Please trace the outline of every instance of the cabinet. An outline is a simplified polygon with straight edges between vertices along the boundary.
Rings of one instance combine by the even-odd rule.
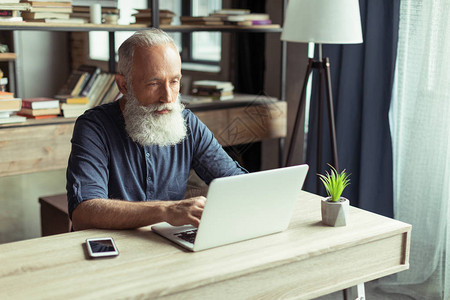
[[[75,119],[58,118],[45,120],[30,120],[22,124],[10,124],[0,125],[0,176],[65,168],[70,150],[70,140]],[[236,95],[236,100],[213,103],[192,104],[188,106],[213,132],[220,142],[225,146],[250,143],[272,138],[281,139],[286,136],[287,126],[287,109],[286,102],[267,97],[259,100],[257,96]],[[113,73],[115,69],[114,32],[119,31],[133,31],[144,29],[145,25],[110,25],[104,24],[60,25],[41,23],[0,23],[0,30],[7,31],[20,30],[43,31],[63,31],[67,32],[84,31],[104,31],[109,32],[110,55],[109,69]],[[233,32],[254,32],[265,33],[280,32],[281,28],[274,26],[259,26],[255,28],[249,27],[227,26],[214,27],[208,26],[175,26],[165,25],[159,27],[165,31],[172,32],[212,31]],[[150,1],[155,13],[152,20],[157,20],[157,7],[158,1]],[[286,66],[283,62],[281,66],[283,75]],[[282,100],[284,88],[282,83],[282,94]]]

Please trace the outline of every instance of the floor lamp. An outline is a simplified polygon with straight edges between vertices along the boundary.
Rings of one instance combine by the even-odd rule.
[[[362,35],[359,6],[358,0],[290,0],[287,7],[281,40],[290,42],[315,43],[319,49],[319,56],[320,60],[309,59],[304,80],[297,112],[286,161],[286,166],[290,164],[294,154],[294,151],[302,114],[301,111],[306,99],[306,94],[307,84],[311,73],[315,70],[319,71],[318,116],[317,172],[320,172],[322,160],[322,144],[323,92],[324,88],[328,113],[328,119],[333,159],[332,164],[336,169],[339,169],[332,91],[331,87],[330,64],[329,57],[322,57],[322,44],[349,44],[362,43]],[[319,188],[319,180],[317,180],[317,192]]]

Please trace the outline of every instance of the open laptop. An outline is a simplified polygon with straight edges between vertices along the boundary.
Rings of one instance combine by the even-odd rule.
[[[308,170],[308,165],[295,166],[215,179],[210,183],[206,203],[198,229],[191,225],[181,226],[172,226],[165,222],[156,224],[151,227],[153,231],[187,249],[193,251],[197,251],[284,231],[288,227],[296,201],[297,201]]]

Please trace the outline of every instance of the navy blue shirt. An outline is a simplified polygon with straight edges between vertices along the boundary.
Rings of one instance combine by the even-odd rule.
[[[189,173],[191,168],[208,184],[215,178],[241,174],[247,172],[238,163],[231,159],[214,137],[211,131],[189,110],[184,110],[183,114],[187,125],[187,136],[183,141],[174,146],[142,146],[132,140],[128,135],[125,129],[125,122],[118,101],[90,109],[76,120],[72,140],[72,150],[69,158],[67,172],[67,193],[69,214],[70,218],[75,207],[83,201],[96,198],[135,201],[166,200],[179,200],[184,198]]]

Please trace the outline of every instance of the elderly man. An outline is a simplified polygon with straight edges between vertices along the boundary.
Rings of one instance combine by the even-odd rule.
[[[124,96],[116,102],[99,106],[89,110],[77,119],[72,138],[72,149],[67,168],[67,191],[69,211],[74,230],[93,228],[105,228],[116,229],[135,228],[165,221],[175,226],[187,224],[198,226],[206,200],[203,196],[183,200],[191,167],[207,184],[215,178],[245,173],[246,171],[228,156],[204,124],[193,115],[189,110],[185,110],[179,100],[179,94],[181,75],[181,59],[172,38],[163,31],[156,29],[137,32],[120,46],[118,68],[119,72],[116,76],[116,83]]]

